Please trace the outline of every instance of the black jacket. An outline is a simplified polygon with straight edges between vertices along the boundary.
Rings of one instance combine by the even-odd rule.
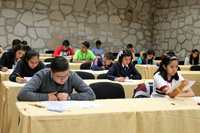
[[[126,72],[122,67],[118,65],[118,62],[115,62],[112,66],[107,73],[106,77],[111,80],[115,80],[115,78],[120,77],[128,77],[130,79],[139,79],[139,81],[142,77],[141,75],[133,65],[131,64],[126,75]]]
[[[14,62],[13,60],[15,60],[11,58],[9,52],[4,52],[2,56],[1,55],[0,64],[0,71],[3,67],[7,67],[8,69],[12,69],[12,64],[13,66]]]
[[[38,71],[44,68],[46,68],[46,67],[43,62],[39,61],[38,66],[40,68],[35,67],[37,68],[32,69],[27,65],[26,64],[26,69],[23,63],[23,61],[20,61],[17,65],[13,72],[12,73],[9,78],[10,81],[12,81],[16,82],[16,77],[20,77],[16,74],[18,73],[21,77],[31,77]]]

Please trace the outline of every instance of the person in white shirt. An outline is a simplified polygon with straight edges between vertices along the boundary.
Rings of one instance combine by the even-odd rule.
[[[151,95],[152,98],[161,97],[172,97],[170,98],[179,97],[190,97],[194,96],[194,93],[191,88],[187,89],[185,92],[180,94],[180,93],[183,89],[183,88],[189,84],[189,81],[181,76],[181,74],[177,73],[178,65],[178,58],[174,55],[165,55],[162,61],[160,66],[156,72],[155,71],[153,82],[153,92]],[[178,81],[179,81],[182,80],[180,86],[171,92],[170,92],[166,94],[166,93],[173,85],[174,84]]]
[[[185,58],[184,65],[198,65],[199,63],[199,51],[197,49],[193,49],[195,50],[192,50],[191,54],[187,57]]]

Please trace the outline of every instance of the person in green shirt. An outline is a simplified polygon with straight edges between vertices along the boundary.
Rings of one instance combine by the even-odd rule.
[[[89,42],[86,41],[82,43],[81,49],[77,50],[76,51],[74,56],[73,57],[73,63],[82,63],[93,62],[93,61],[96,57],[90,49],[89,51],[89,46],[90,46]]]

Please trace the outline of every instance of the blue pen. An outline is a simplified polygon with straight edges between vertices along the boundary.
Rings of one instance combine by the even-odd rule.
[[[52,109],[47,109],[47,111],[57,112],[62,113],[63,111],[56,110]]]

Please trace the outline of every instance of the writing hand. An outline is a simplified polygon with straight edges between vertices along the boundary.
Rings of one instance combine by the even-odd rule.
[[[18,83],[23,83],[27,82],[27,80],[21,77],[18,77],[17,80]]]
[[[125,78],[124,77],[120,77],[115,79],[117,80],[115,81],[124,82],[125,80]]]

